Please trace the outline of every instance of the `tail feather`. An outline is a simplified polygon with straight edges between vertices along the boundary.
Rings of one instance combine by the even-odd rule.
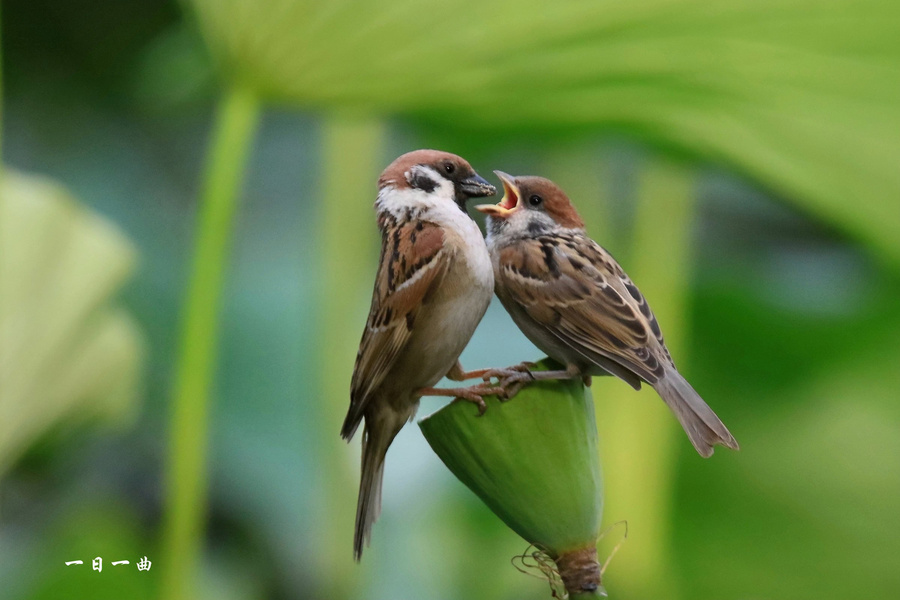
[[[351,402],[351,406],[346,417],[341,429],[341,437],[345,440],[349,441],[353,437],[359,426],[362,420],[363,416],[362,412],[357,407],[355,402]]]
[[[373,524],[380,514],[384,465],[384,452],[379,452],[375,448],[366,430],[363,445],[361,476],[355,524],[354,547],[354,559],[359,562],[363,551],[363,547],[369,544]]]
[[[712,456],[716,443],[735,450],[739,450],[738,442],[718,417],[680,373],[670,369],[654,386],[660,396],[674,413],[697,451],[703,457]]]
[[[361,474],[355,526],[354,545],[354,559],[360,561],[364,546],[368,546],[373,524],[381,513],[382,487],[386,451],[400,428],[391,426],[377,419],[374,423],[367,423],[364,430],[362,448]]]

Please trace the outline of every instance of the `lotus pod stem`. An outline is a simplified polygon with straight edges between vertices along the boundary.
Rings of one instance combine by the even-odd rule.
[[[485,397],[487,411],[481,417],[473,404],[461,401],[453,402],[421,420],[419,425],[428,443],[454,475],[475,493],[510,528],[553,559],[570,599],[606,596],[600,582],[600,567],[597,557],[596,545],[600,530],[603,491],[593,402],[580,379],[536,382],[525,387],[511,400],[502,402],[495,396]],[[539,370],[562,368],[546,358],[535,366]]]
[[[591,545],[581,549],[569,551],[554,557],[560,577],[569,596],[570,600],[583,598],[602,597],[607,596],[601,585],[601,568],[597,557],[596,539]]]

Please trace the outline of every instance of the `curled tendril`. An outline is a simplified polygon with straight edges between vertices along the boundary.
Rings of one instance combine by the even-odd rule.
[[[620,525],[624,525],[624,533],[622,538],[613,548],[601,567],[600,573],[601,579],[611,561],[623,543],[627,540],[628,534],[628,524],[627,520],[621,520],[609,526],[600,533],[598,540],[602,539],[615,528]]]
[[[530,544],[524,552],[511,558],[511,564],[520,572],[529,576],[546,581],[550,586],[552,597],[561,600],[565,600],[568,596],[555,563],[548,553],[534,544]]]
[[[535,544],[529,544],[523,553],[512,557],[510,561],[514,568],[524,574],[547,582],[550,587],[552,597],[561,600],[566,600],[568,596],[558,569],[555,562],[547,552]],[[600,571],[601,579],[611,561],[622,545],[628,538],[628,524],[625,519],[614,523],[601,532],[598,538],[598,542],[620,525],[624,527],[624,532],[622,538],[613,548],[604,562]]]

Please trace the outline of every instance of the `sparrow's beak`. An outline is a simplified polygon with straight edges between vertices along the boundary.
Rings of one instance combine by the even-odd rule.
[[[506,218],[517,208],[519,202],[520,196],[518,188],[515,183],[514,177],[501,171],[494,171],[503,184],[504,191],[504,195],[501,201],[497,204],[489,204],[479,205],[474,208],[479,211],[493,217]]]
[[[482,177],[475,173],[473,176],[459,182],[458,187],[458,192],[466,198],[479,197],[485,197],[494,195],[497,191],[495,187]]]

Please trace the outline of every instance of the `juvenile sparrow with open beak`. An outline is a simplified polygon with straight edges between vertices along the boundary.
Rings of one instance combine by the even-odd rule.
[[[582,220],[564,192],[550,180],[534,176],[514,177],[495,170],[506,191],[500,203],[475,207],[487,215],[487,241],[494,269],[496,294],[519,328],[539,349],[566,366],[565,370],[531,373],[526,364],[510,368],[500,380],[510,396],[527,380],[556,379],[612,374],[639,390],[642,381],[651,385],[675,414],[698,453],[708,458],[717,443],[736,450],[739,444],[718,417],[677,370],[666,347],[660,328],[645,298],[611,255],[586,235]]]
[[[382,247],[370,312],[358,351],[351,386],[351,403],[340,435],[349,441],[364,418],[361,474],[353,554],[358,561],[381,507],[381,492],[386,451],[401,427],[413,418],[422,395],[458,397],[484,405],[481,395],[491,393],[491,387],[484,383],[466,388],[437,389],[432,387],[444,376],[456,381],[483,376],[486,371],[464,372],[458,359],[490,303],[493,292],[493,274],[489,255],[479,228],[466,212],[467,199],[494,195],[497,189],[477,174],[463,158],[436,150],[420,150],[401,155],[380,175],[375,206],[382,237]]]

